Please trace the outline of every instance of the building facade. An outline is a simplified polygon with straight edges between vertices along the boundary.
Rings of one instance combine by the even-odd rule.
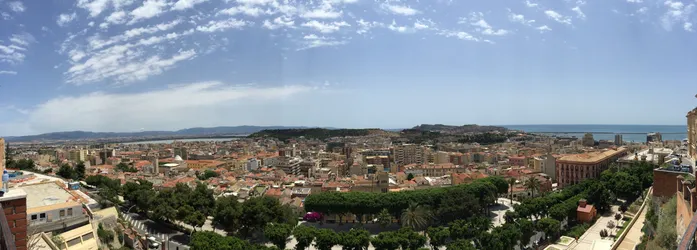
[[[398,166],[402,166],[410,164],[424,164],[426,161],[425,149],[422,146],[413,144],[406,144],[402,145],[398,145],[394,147],[392,155],[394,156],[395,164]]]
[[[609,165],[627,154],[627,148],[621,147],[615,150],[611,149],[604,150],[604,151],[570,155],[564,156],[557,160],[556,165],[556,179],[560,188],[566,186],[576,184],[586,179],[599,177],[601,172],[607,169]]]
[[[697,160],[697,108],[695,108],[687,114],[688,141],[688,152],[693,161]]]

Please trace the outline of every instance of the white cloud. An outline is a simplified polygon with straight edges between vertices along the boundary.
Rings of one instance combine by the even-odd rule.
[[[36,41],[32,35],[28,33],[24,33],[22,34],[14,34],[9,38],[10,44],[6,45],[0,43],[0,62],[4,62],[12,64],[18,64],[23,62],[25,58],[25,54],[29,45]]]
[[[216,21],[210,21],[205,25],[200,25],[195,29],[198,31],[210,33],[211,32],[221,31],[233,28],[241,28],[247,25],[247,22],[240,20],[232,18],[231,19]]]
[[[74,12],[70,14],[60,14],[57,20],[57,24],[60,26],[64,26],[73,21],[77,16],[78,15]]]
[[[381,5],[382,8],[395,14],[403,15],[408,16],[414,15],[419,13],[421,12],[417,10],[407,6],[399,5],[394,5],[385,3]]]
[[[512,22],[514,22],[529,26],[531,25],[536,21],[534,20],[528,20],[521,14],[509,13],[509,20]]]
[[[306,27],[312,28],[322,33],[332,33],[338,31],[342,27],[352,26],[344,21],[338,22],[320,22],[316,20],[312,20],[302,24],[301,26]]]
[[[632,3],[641,3],[644,1],[640,0],[627,0],[627,2]]]
[[[661,24],[664,29],[668,31],[672,30],[672,27],[676,24],[682,23],[684,27],[684,25],[690,21],[690,17],[695,9],[695,4],[691,3],[686,5],[684,3],[677,1],[668,0],[663,3],[667,9],[661,19]]]
[[[525,3],[527,7],[536,7],[539,5],[536,3],[534,3],[528,0],[526,0]]]
[[[342,11],[338,11],[338,12],[329,8],[321,8],[319,9],[315,9],[301,14],[301,18],[302,17],[306,19],[333,19],[341,17],[343,13]]]
[[[272,21],[266,20],[263,23],[263,27],[272,30],[280,28],[293,28],[295,24],[294,20],[292,18],[285,16],[279,16]]]
[[[11,10],[15,12],[24,12],[26,9],[22,2],[18,1],[13,1],[7,3],[10,9]]]
[[[175,10],[183,10],[191,8],[198,4],[208,1],[209,0],[179,0],[173,5],[172,9]]]
[[[95,92],[82,95],[57,97],[44,102],[29,110],[23,123],[34,133],[75,130],[96,131],[134,131],[140,128],[177,129],[188,127],[226,125],[236,122],[258,124],[264,122],[256,119],[265,119],[250,113],[246,121],[219,115],[222,110],[237,110],[243,113],[255,104],[264,105],[272,104],[281,105],[297,95],[310,93],[314,91],[309,85],[268,86],[270,87],[232,85],[219,82],[199,82],[199,83],[175,85],[159,90],[136,93],[117,93]],[[178,114],[196,114],[197,119],[185,119]],[[176,124],[175,127],[162,127],[164,124]],[[123,117],[128,117],[128,122],[124,122]],[[96,119],[83,119],[90,116]],[[147,112],[142,112],[146,106]]]
[[[469,15],[472,16],[468,19],[462,18],[458,23],[465,23],[469,22],[470,25],[475,27],[475,31],[485,35],[496,36],[501,36],[506,35],[510,33],[510,31],[503,29],[494,29],[483,17],[483,13],[479,12],[474,12]]]
[[[396,32],[403,33],[409,32],[413,32],[413,30],[406,26],[398,26],[394,20],[393,21],[388,27],[388,29],[389,29]]]
[[[419,30],[424,29],[428,29],[429,27],[429,26],[421,21],[417,20],[414,24],[414,29]]]
[[[553,30],[546,25],[543,25],[536,28],[536,29],[540,31],[542,33],[547,32]]]
[[[578,18],[584,20],[586,19],[586,17],[585,13],[583,13],[579,6],[577,6],[571,9],[571,10],[576,13],[577,17]]]
[[[16,71],[12,71],[0,70],[0,75],[6,74],[7,75],[16,75],[17,73]]]
[[[642,7],[636,11],[638,12],[636,13],[640,14],[644,14],[648,12],[648,8],[646,7]]]
[[[356,32],[356,33],[360,34],[364,34],[368,32],[371,29],[375,27],[379,27],[384,26],[383,24],[375,21],[366,21],[362,19],[360,19],[356,22],[358,23],[358,28]]]
[[[466,32],[461,31],[457,32],[444,32],[440,34],[443,35],[446,37],[455,37],[462,40],[475,41],[479,41],[481,40],[477,38]]]
[[[567,16],[564,16],[560,14],[555,11],[551,10],[546,10],[544,13],[551,19],[560,23],[571,25],[571,18]]]
[[[189,50],[181,51],[166,60],[157,55],[141,60],[143,54],[131,49],[133,45],[117,45],[100,52],[88,59],[84,62],[75,64],[66,72],[68,78],[66,82],[78,85],[100,81],[106,79],[113,79],[117,82],[124,83],[129,83],[146,79],[151,76],[158,75],[173,67],[176,63],[194,58],[197,53],[193,50]]]
[[[306,35],[303,37],[302,46],[297,50],[304,50],[313,48],[324,47],[329,47],[343,45],[347,43],[346,41],[337,40],[333,38],[328,38],[324,36],[318,36],[314,34],[309,34],[311,35]]]
[[[234,16],[232,15],[243,14],[248,16],[257,17],[263,14],[272,14],[258,7],[251,5],[241,5],[219,11],[219,14],[224,14]]]
[[[143,5],[133,10],[130,14],[133,18],[128,24],[132,24],[144,19],[148,19],[159,15],[164,12],[168,4],[166,0],[145,0]]]
[[[692,23],[690,22],[685,22],[683,26],[683,29],[686,31],[692,32],[693,31],[692,27]]]
[[[106,40],[99,39],[99,36],[92,36],[89,38],[87,40],[91,49],[98,49],[115,44],[126,41],[139,36],[147,34],[151,34],[172,29],[181,23],[181,20],[177,19],[166,23],[162,23],[155,25],[144,27],[134,28],[126,31],[122,34],[112,37]]]
[[[115,24],[121,24],[125,22],[126,21],[126,17],[127,15],[125,11],[116,11],[112,13],[104,20],[108,23]]]
[[[86,9],[90,12],[90,16],[92,17],[96,17],[97,16],[108,7],[110,0],[78,0],[77,2],[77,6],[81,8]]]

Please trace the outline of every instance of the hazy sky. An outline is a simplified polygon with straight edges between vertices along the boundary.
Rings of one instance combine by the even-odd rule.
[[[695,1],[611,0],[488,1],[442,0],[401,1],[345,0],[53,0],[31,1],[0,0],[0,135],[18,135],[71,130],[108,131],[169,130],[200,126],[243,125],[282,125],[403,128],[423,123],[471,124],[685,124],[685,113],[697,105],[697,45]]]

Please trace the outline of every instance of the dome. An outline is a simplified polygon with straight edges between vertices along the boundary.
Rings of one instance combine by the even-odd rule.
[[[174,159],[176,161],[182,161],[184,160],[180,157],[182,156],[176,155]]]

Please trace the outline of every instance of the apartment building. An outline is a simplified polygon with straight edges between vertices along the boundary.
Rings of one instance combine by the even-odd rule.
[[[576,184],[588,178],[598,178],[601,172],[607,169],[609,165],[627,154],[627,147],[621,147],[616,149],[609,149],[605,150],[580,154],[567,155],[557,160],[556,165],[556,177],[559,187],[563,187],[569,185]]]
[[[444,164],[412,164],[404,166],[404,172],[408,174],[421,175],[425,177],[438,177],[448,175],[455,173],[465,173],[468,169],[464,167],[450,163],[446,163]]]
[[[401,145],[394,146],[392,150],[392,154],[394,157],[395,164],[398,166],[402,166],[410,164],[424,164],[426,161],[426,149],[420,145],[410,144],[405,144]]]
[[[688,141],[688,152],[693,161],[697,160],[697,108],[695,108],[687,114]]]

